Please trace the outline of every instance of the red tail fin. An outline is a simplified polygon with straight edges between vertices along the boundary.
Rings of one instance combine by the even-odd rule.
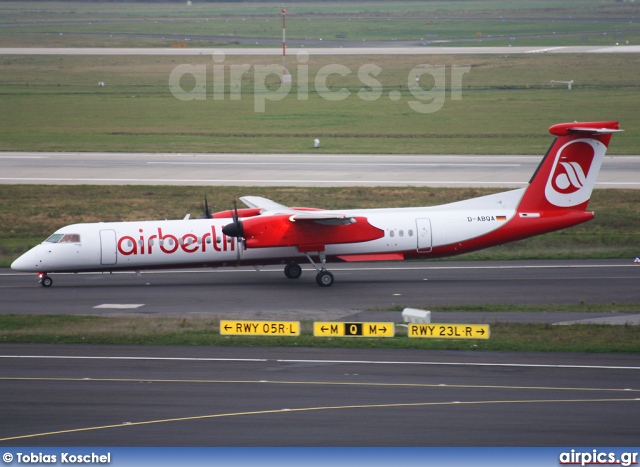
[[[535,215],[543,211],[552,211],[563,209],[585,211],[612,134],[619,131],[618,122],[578,122],[553,125],[549,132],[557,137],[533,176],[518,208],[521,218],[528,214]]]

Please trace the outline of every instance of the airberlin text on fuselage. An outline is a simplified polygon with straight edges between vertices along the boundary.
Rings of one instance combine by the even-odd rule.
[[[211,226],[211,232],[205,233],[200,237],[193,233],[188,233],[179,237],[170,233],[164,233],[162,228],[157,228],[157,232],[146,237],[143,229],[139,229],[139,235],[138,239],[128,235],[120,237],[117,242],[117,249],[119,253],[126,256],[133,255],[149,255],[159,251],[166,254],[170,254],[174,253],[180,249],[187,253],[206,252],[208,244],[217,252],[230,250],[234,252],[235,246],[235,241],[228,241],[227,235],[216,236],[216,226]]]

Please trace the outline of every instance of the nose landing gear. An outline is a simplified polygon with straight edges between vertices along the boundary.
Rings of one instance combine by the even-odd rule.
[[[39,280],[40,284],[44,287],[51,287],[53,283],[53,282],[52,278],[47,275],[47,273],[38,273]]]

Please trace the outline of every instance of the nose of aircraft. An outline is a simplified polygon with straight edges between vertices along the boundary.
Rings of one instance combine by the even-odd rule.
[[[33,250],[29,250],[14,261],[11,265],[11,269],[18,271],[31,272],[38,272],[38,262],[36,258]]]

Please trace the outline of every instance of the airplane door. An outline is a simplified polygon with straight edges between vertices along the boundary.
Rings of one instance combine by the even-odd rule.
[[[101,265],[115,265],[117,261],[116,250],[116,234],[115,230],[100,230],[101,256]]]
[[[428,252],[432,250],[432,235],[430,219],[416,219],[417,233],[417,250],[420,252]]]

